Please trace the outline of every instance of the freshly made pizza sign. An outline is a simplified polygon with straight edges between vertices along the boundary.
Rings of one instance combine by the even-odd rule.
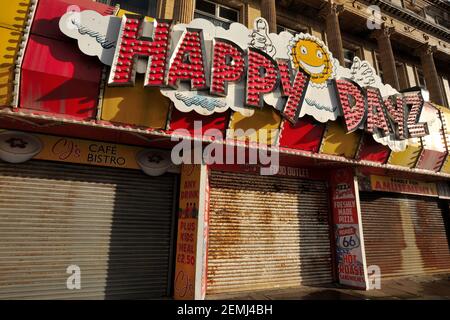
[[[310,115],[320,122],[334,121],[341,116],[348,132],[362,129],[372,134],[375,140],[397,151],[404,150],[409,143],[430,133],[428,123],[421,118],[424,101],[419,91],[401,94],[389,85],[385,85],[369,63],[355,58],[350,69],[343,67],[320,39],[305,33],[293,35],[289,32],[269,33],[267,23],[263,18],[256,19],[254,29],[249,29],[240,23],[233,23],[228,30],[217,26],[204,19],[195,19],[191,23],[174,25],[172,21],[155,19],[150,21],[142,16],[126,14],[121,18],[114,16],[103,16],[93,11],[67,12],[60,20],[60,27],[63,33],[78,40],[80,50],[89,55],[98,56],[102,63],[111,66],[108,82],[109,86],[135,86],[136,72],[145,74],[144,87],[159,87],[162,93],[173,101],[176,108],[184,112],[195,110],[199,114],[208,115],[230,109],[246,116],[252,116],[256,108],[262,108],[265,103],[279,111],[284,118],[294,124],[303,116]]]

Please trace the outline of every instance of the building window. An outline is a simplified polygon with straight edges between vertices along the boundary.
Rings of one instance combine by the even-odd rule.
[[[439,76],[440,84],[442,89],[443,97],[443,103],[448,109],[450,106],[450,88],[448,79],[442,76]]]
[[[420,87],[424,89],[426,89],[427,88],[426,83],[424,76],[423,71],[422,69],[417,68],[417,82]]]
[[[282,25],[277,25],[277,32],[278,34],[285,31],[290,33],[293,35],[295,35],[302,32],[305,33],[310,33],[309,30],[309,28],[305,26],[301,26],[298,31],[291,28],[286,27]]]
[[[407,73],[406,66],[403,62],[400,62],[396,61],[396,69],[398,77],[399,83],[400,88],[401,90],[406,89],[410,87]]]
[[[196,0],[195,10],[194,14],[194,18],[202,18],[211,21],[214,25],[224,27],[222,28],[228,29],[231,23],[235,22],[239,22],[239,10],[224,6],[210,1],[202,0]]]
[[[448,29],[450,29],[450,19],[445,19],[440,17],[436,17],[436,22],[437,24],[442,26]]]
[[[124,10],[143,15],[152,17],[156,17],[157,0],[99,0],[97,1],[111,6],[120,5],[120,8]]]
[[[354,57],[358,55],[357,54],[356,50],[347,48],[345,48],[343,49],[344,53],[344,64],[346,68],[350,68],[352,66]]]
[[[384,78],[384,76],[381,63],[381,59],[379,53],[375,52],[375,57],[377,72],[383,83],[385,83]]]

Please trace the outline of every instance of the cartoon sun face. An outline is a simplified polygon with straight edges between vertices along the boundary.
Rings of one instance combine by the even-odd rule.
[[[326,81],[333,76],[333,62],[332,55],[321,41],[310,36],[301,37],[301,34],[295,37],[291,43],[290,48],[290,53],[293,63],[296,68],[302,67],[301,68],[310,75],[310,80],[313,85],[315,84],[319,86],[326,85]]]

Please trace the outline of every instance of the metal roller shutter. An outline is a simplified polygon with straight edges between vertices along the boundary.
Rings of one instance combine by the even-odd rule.
[[[210,233],[208,255],[208,271],[207,294],[244,291],[248,290],[293,287],[304,285],[332,282],[332,268],[330,248],[328,202],[326,185],[322,182],[267,176],[259,176],[220,172],[212,172],[210,179]]]
[[[363,228],[367,265],[378,265],[381,270],[382,279],[420,274],[450,272],[450,252],[443,217],[443,212],[439,205],[439,199],[411,196],[387,194],[373,192],[360,194]]]
[[[146,298],[167,296],[170,279],[171,251],[173,239],[173,202],[177,176],[168,174],[158,177],[150,177],[137,170],[114,169],[37,161],[32,161],[24,164],[13,165],[0,162],[0,299],[70,299],[85,299]],[[66,273],[68,265],[78,265],[81,270],[81,290],[67,290],[66,279],[71,275]]]

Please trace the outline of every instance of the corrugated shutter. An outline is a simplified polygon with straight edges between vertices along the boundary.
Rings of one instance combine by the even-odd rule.
[[[370,192],[372,193],[360,193],[363,229],[366,256],[368,265],[378,265],[381,270],[382,279],[420,274],[450,272],[450,252],[443,217],[443,212],[439,205],[439,199],[431,198]]]
[[[168,174],[160,177],[150,177],[137,170],[127,170],[36,161],[23,164],[13,165],[0,162],[0,299],[16,298],[21,299],[66,299],[77,298],[86,299],[144,298],[161,297],[167,295],[170,281],[171,250],[173,235],[173,199],[176,188],[176,176]],[[78,265],[81,270],[81,290],[68,290],[65,283],[70,275],[65,270],[70,265]]]
[[[249,175],[234,173],[212,172],[210,179],[210,232],[208,256],[208,271],[207,294],[263,289],[294,287],[302,285],[332,282],[332,269],[330,247],[328,203],[326,186],[323,182],[266,176]]]

